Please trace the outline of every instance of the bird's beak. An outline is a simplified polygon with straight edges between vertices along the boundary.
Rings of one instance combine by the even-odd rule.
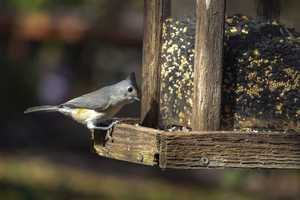
[[[140,98],[136,97],[133,98],[137,101],[140,101]]]

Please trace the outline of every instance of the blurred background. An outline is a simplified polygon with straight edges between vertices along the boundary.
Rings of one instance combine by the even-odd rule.
[[[0,79],[1,94],[0,137],[0,199],[14,200],[49,199],[243,199],[300,199],[300,171],[244,170],[231,169],[225,170],[206,170],[188,171],[170,170],[162,171],[158,169],[99,157],[92,150],[88,129],[57,113],[24,115],[23,112],[27,107],[46,104],[58,104],[74,97],[123,79],[132,71],[136,72],[140,84],[142,56],[143,14],[143,0],[137,0],[26,0],[1,0],[0,13],[0,64],[1,68]],[[298,1],[288,0],[283,6],[281,19],[284,23],[299,30],[300,16],[297,12],[300,7]],[[236,0],[227,0],[227,14],[243,13],[253,16],[256,10],[249,0],[242,4]],[[191,0],[183,1],[175,0],[173,4],[173,14],[179,16],[191,13],[195,2]],[[121,111],[119,116],[139,117],[139,107],[137,103],[128,106]]]

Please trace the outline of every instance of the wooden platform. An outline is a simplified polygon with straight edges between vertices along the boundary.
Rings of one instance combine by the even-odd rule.
[[[163,168],[190,169],[235,167],[242,168],[263,168],[286,169],[300,169],[300,133],[291,133],[275,132],[269,133],[257,132],[226,132],[222,131],[206,132],[170,132],[147,128],[136,125],[124,124],[118,124],[114,129],[112,133],[112,140],[104,142],[104,133],[97,132],[95,135],[94,147],[98,155],[110,158]]]

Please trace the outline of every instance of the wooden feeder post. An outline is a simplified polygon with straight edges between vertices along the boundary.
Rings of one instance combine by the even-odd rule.
[[[194,99],[193,106],[192,129],[196,131],[200,131],[215,130],[219,129],[220,123],[221,90],[222,78],[223,43],[223,33],[225,6],[225,0],[197,0],[197,14],[196,33],[195,54],[194,77]]]
[[[141,119],[142,125],[149,127],[157,127],[158,123],[159,102],[160,90],[160,60],[161,38],[161,33],[163,20],[170,14],[170,0],[144,0],[144,33],[143,48],[143,52],[142,87]]]

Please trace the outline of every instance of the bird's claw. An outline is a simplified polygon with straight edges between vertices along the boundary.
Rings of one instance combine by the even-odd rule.
[[[91,133],[91,138],[95,143],[94,139],[95,141],[95,130],[99,130],[106,131],[104,142],[104,146],[105,144],[105,143],[109,141],[113,141],[112,134],[113,129],[116,124],[120,122],[119,120],[116,120],[112,122],[111,121],[110,125],[104,127],[100,126],[96,126],[95,124],[91,122],[87,124],[87,127],[90,129]]]
[[[112,141],[112,129],[108,129],[110,130],[107,130],[105,137],[105,142]]]
[[[105,138],[105,142],[112,141],[113,141],[112,134],[114,127],[114,126],[120,122],[121,121],[117,120],[113,122],[112,122],[109,129],[108,128],[106,134]]]

